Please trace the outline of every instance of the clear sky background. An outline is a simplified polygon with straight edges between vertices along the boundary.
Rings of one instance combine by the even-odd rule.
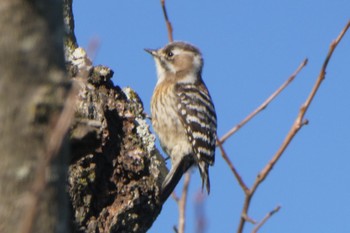
[[[317,77],[332,40],[336,38],[350,18],[350,0],[299,0],[295,1],[279,0],[224,0],[212,1],[167,0],[168,13],[174,29],[174,39],[188,41],[200,48],[205,60],[203,77],[211,93],[218,116],[218,135],[223,135],[259,105],[288,78],[305,58],[309,58],[309,63],[290,86],[265,110],[225,143],[225,149],[245,181],[250,186],[258,173],[278,149],[298,114],[299,108],[309,93]],[[283,208],[267,222],[259,232],[281,232],[285,233],[306,232],[350,232],[350,81],[350,31],[337,48],[329,64],[327,75],[306,116],[310,123],[300,131],[273,170],[254,196],[249,214],[253,219],[261,220],[267,212],[279,205]],[[142,49],[163,47],[168,40],[159,0],[145,1],[136,0],[112,1],[74,0],[74,7],[77,41],[84,48],[97,38],[100,42],[94,64],[107,65],[115,71],[113,82],[121,87],[129,86],[138,92],[144,103],[145,111],[149,113],[151,96],[156,82],[156,73],[153,59]],[[212,188],[210,196],[206,198],[203,209],[206,220],[206,233],[235,232],[239,221],[244,195],[233,175],[217,150],[215,166],[210,170]],[[178,211],[174,200],[169,199],[149,233],[173,232],[172,228],[178,222]],[[194,200],[201,187],[198,169],[193,172],[187,208],[186,232],[196,232],[196,221]],[[248,222],[244,232],[250,232],[252,228]]]

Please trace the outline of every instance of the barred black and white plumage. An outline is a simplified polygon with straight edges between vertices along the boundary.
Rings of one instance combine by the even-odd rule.
[[[195,47],[189,44],[182,42],[173,42],[161,49],[157,50],[145,50],[152,54],[155,60],[158,76],[158,81],[153,94],[151,103],[152,121],[153,128],[158,135],[162,148],[169,156],[172,162],[172,166],[162,185],[162,191],[161,198],[164,202],[171,193],[183,175],[192,165],[197,164],[202,178],[202,184],[206,186],[208,194],[210,190],[209,171],[209,165],[213,165],[215,156],[216,130],[217,126],[215,110],[209,92],[202,79],[201,74],[203,64],[203,60],[200,51]]]
[[[175,85],[175,90],[178,97],[178,111],[185,128],[189,142],[192,144],[193,152],[201,174],[203,187],[205,183],[209,194],[210,191],[210,184],[208,166],[214,164],[215,158],[216,130],[216,114],[209,92],[201,79],[201,82],[190,84],[182,84],[182,83]]]

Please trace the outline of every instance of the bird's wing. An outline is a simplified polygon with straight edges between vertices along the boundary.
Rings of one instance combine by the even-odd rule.
[[[184,83],[180,83],[175,86],[175,91],[178,98],[177,106],[178,110],[178,114],[185,128],[189,142],[191,143],[194,151],[197,162],[205,160],[206,164],[213,165],[215,158],[215,149],[217,134],[216,136],[217,122],[215,110],[209,93],[203,81],[195,84]]]

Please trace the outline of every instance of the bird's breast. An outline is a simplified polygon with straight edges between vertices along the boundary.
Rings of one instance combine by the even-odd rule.
[[[177,157],[192,151],[192,147],[187,138],[185,129],[178,115],[177,110],[176,104],[177,104],[176,98],[177,98],[171,86],[157,85],[153,94],[151,106],[152,119],[152,123],[154,130],[158,136],[160,142],[163,149],[171,158],[173,161]]]

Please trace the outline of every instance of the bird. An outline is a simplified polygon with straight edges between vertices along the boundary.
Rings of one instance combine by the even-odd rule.
[[[215,148],[217,136],[217,118],[213,102],[209,92],[202,78],[203,59],[200,50],[190,43],[179,41],[168,43],[165,47],[158,49],[145,49],[145,51],[151,54],[155,60],[157,75],[157,82],[151,100],[151,120],[153,128],[159,139],[161,147],[171,160],[171,168],[169,172],[162,183],[160,195],[161,201],[165,202],[175,188],[184,173],[193,166],[198,166],[202,181],[202,192],[205,186],[209,195],[210,190],[209,165],[213,166],[215,159]]]

